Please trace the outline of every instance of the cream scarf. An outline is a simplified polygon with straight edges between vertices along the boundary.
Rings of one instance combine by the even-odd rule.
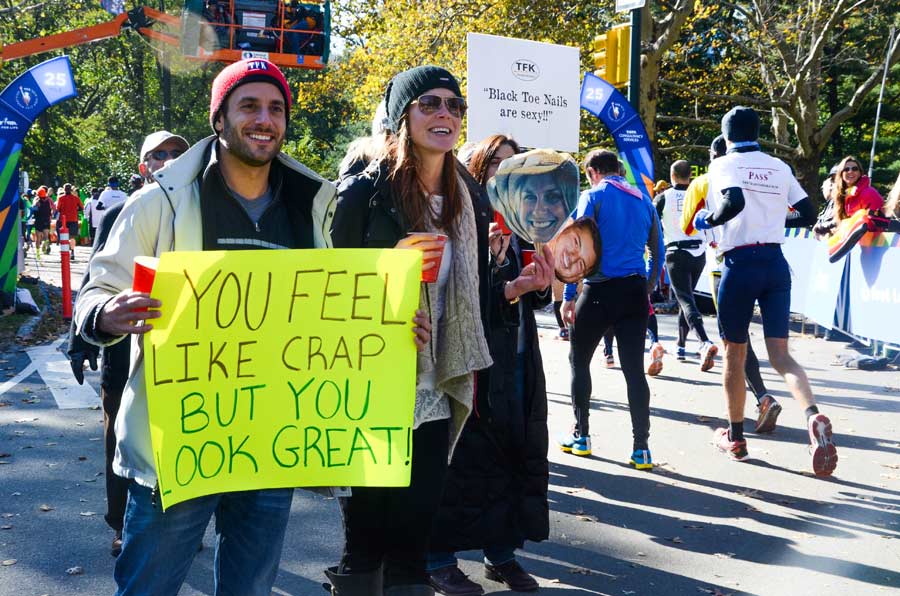
[[[451,403],[450,456],[473,406],[475,372],[489,367],[493,364],[485,337],[480,312],[478,262],[483,256],[478,254],[478,240],[473,204],[465,182],[457,173],[457,183],[463,206],[458,227],[458,237],[454,239],[450,277],[447,282],[443,316],[439,323],[433,321],[431,341],[417,356],[417,373],[435,371],[435,390],[448,394]],[[428,305],[437,304],[437,284],[424,284],[425,289],[420,296],[420,308],[429,312]]]

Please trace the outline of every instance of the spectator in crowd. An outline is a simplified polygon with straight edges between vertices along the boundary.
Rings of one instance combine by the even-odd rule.
[[[112,467],[116,445],[115,421],[120,407],[123,392],[128,378],[130,358],[130,342],[122,341],[102,349],[101,398],[103,414],[106,466],[105,476],[107,505],[106,522],[114,532],[111,553],[116,558],[121,551],[122,538],[129,481],[115,473]],[[142,158],[138,169],[152,182],[154,172],[158,171],[167,163],[188,149],[189,145],[186,140],[167,131],[159,131],[146,136],[141,151]],[[70,329],[68,354],[74,377],[79,384],[84,384],[84,365],[88,362],[92,370],[97,370],[97,360],[101,353],[100,348],[88,342],[77,333],[74,314]],[[118,203],[106,211],[107,215],[100,224],[91,257],[103,250],[110,232],[125,203]],[[90,280],[90,267],[83,275],[81,287],[85,287]],[[85,209],[86,217],[93,201],[89,201]]]
[[[900,176],[899,174],[889,193],[884,206],[884,212],[887,217],[896,219],[900,217]]]
[[[105,247],[93,257],[90,268],[91,279],[79,293],[75,317],[79,333],[93,344],[107,347],[134,335],[130,372],[116,421],[117,448],[113,466],[115,473],[131,479],[124,524],[122,551],[116,561],[117,596],[176,594],[186,577],[209,520],[215,515],[217,539],[214,573],[215,593],[248,596],[269,596],[277,573],[293,492],[290,488],[266,489],[210,494],[175,504],[163,512],[154,488],[158,486],[147,416],[147,394],[144,382],[143,338],[166,306],[146,293],[133,291],[133,261],[136,256],[159,256],[167,250],[265,250],[272,246],[299,249],[331,247],[327,232],[336,192],[331,184],[282,152],[291,104],[290,86],[274,63],[256,58],[235,62],[221,71],[213,81],[208,121],[216,134],[199,142],[172,166],[154,173],[160,184],[147,185],[126,203],[112,225]]]
[[[884,205],[884,201],[880,194],[871,186],[869,177],[862,173],[861,163],[852,156],[846,156],[838,166],[838,174],[830,196],[834,202],[834,217],[838,223],[849,217],[858,210],[863,209],[875,211],[880,211]]]
[[[488,339],[493,365],[478,375],[478,414],[470,416],[459,438],[448,473],[442,502],[434,524],[427,561],[431,585],[441,594],[460,596],[483,594],[483,587],[468,578],[457,566],[456,551],[478,549],[484,553],[484,577],[505,584],[515,591],[532,591],[538,588],[537,582],[521,567],[514,550],[522,547],[525,540],[542,541],[549,536],[546,388],[533,310],[547,305],[550,298],[549,286],[553,268],[544,263],[545,289],[523,294],[511,310],[505,299],[489,308]],[[492,285],[523,282],[518,277],[523,269],[522,240],[502,230],[498,223],[492,223],[490,233]],[[474,146],[467,168],[484,193],[486,185],[502,161],[518,153],[518,146],[510,137],[495,134]]]
[[[326,570],[334,595],[432,595],[425,563],[430,531],[441,500],[449,458],[473,405],[476,371],[486,369],[492,363],[484,331],[489,291],[503,292],[510,301],[529,290],[508,283],[497,288],[490,287],[488,235],[490,204],[453,154],[466,108],[457,80],[445,69],[431,65],[416,67],[394,76],[385,93],[386,127],[392,133],[383,146],[378,163],[372,163],[363,173],[343,180],[331,232],[335,248],[398,248],[422,250],[426,261],[425,270],[435,266],[426,260],[442,256],[436,282],[423,285],[422,298],[435,328],[435,344],[430,341],[418,357],[410,486],[403,488],[357,487],[341,504],[346,541],[339,565]]]

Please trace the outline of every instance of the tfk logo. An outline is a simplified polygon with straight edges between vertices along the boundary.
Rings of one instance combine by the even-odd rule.
[[[15,101],[19,107],[25,110],[31,110],[37,107],[38,101],[38,95],[34,90],[28,87],[19,86],[15,96]]]
[[[268,66],[266,62],[262,60],[252,60],[247,63],[247,71],[260,70],[268,70]]]
[[[618,121],[624,116],[625,112],[624,107],[620,103],[616,102],[611,102],[608,111],[607,109],[610,120],[614,121]]]
[[[7,117],[3,117],[0,121],[0,130],[19,130],[19,124],[15,120],[11,120]]]
[[[524,81],[532,81],[538,79],[541,73],[539,66],[533,61],[526,59],[516,59],[511,66],[511,73],[517,78]]]

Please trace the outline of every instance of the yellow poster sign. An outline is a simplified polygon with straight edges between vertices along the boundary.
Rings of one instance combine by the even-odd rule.
[[[144,340],[145,374],[153,449],[163,507],[206,494],[266,488],[308,486],[405,486],[409,485],[416,360],[411,322],[419,300],[421,252],[409,250],[304,250],[178,252],[162,254],[151,295],[162,301],[162,314]]]

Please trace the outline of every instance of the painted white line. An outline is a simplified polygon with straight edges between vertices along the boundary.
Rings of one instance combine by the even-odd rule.
[[[13,388],[37,370],[37,366],[32,362],[24,368],[20,373],[0,385],[0,396],[1,396],[8,391]]]
[[[64,338],[60,338],[52,344],[26,350],[34,366],[51,392],[59,408],[64,409],[89,408],[100,405],[100,399],[97,393],[89,384],[79,385],[74,379],[69,362],[66,356],[57,350],[58,346],[63,342]]]

